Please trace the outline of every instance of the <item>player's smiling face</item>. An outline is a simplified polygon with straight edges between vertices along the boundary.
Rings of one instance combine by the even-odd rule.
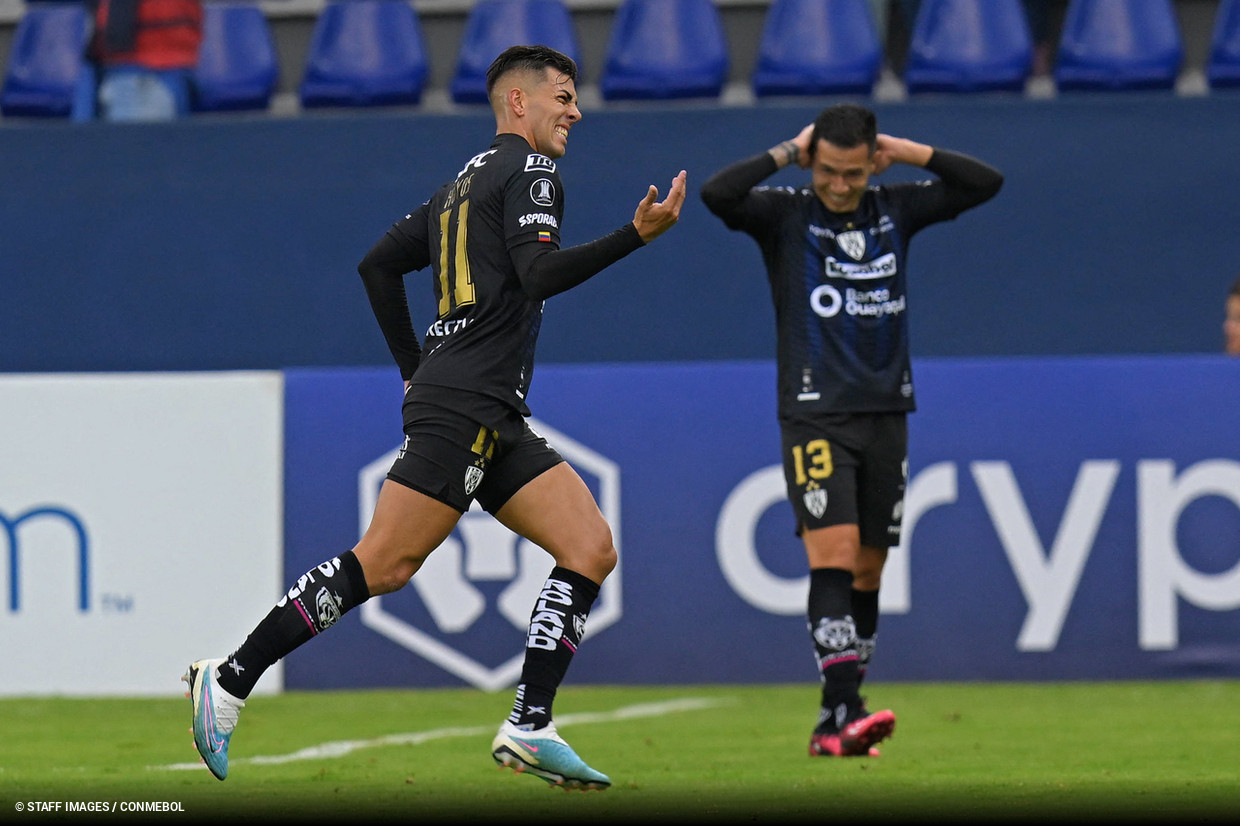
[[[581,119],[581,114],[577,106],[577,96],[574,81],[549,66],[546,70],[546,80],[530,91],[527,108],[535,150],[553,159],[565,155],[569,131],[574,123]]]
[[[869,178],[874,168],[872,152],[866,143],[845,149],[820,138],[811,167],[813,188],[828,210],[834,212],[850,212],[856,210],[867,187]]]

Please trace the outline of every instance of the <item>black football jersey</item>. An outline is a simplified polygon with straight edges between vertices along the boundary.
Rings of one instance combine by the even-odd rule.
[[[781,416],[805,412],[896,412],[916,409],[909,349],[907,270],[909,240],[925,226],[950,219],[993,196],[1003,181],[1000,173],[979,161],[947,150],[936,150],[930,168],[940,179],[868,187],[855,212],[837,213],[829,211],[811,188],[750,186],[775,171],[775,163],[766,152],[717,172],[703,187],[703,198],[729,228],[746,232],[757,241],[763,258],[776,312],[779,409]]]
[[[534,299],[521,286],[509,250],[524,243],[542,243],[558,250],[565,197],[554,160],[533,150],[520,135],[500,134],[488,150],[470,158],[454,180],[440,188],[429,201],[393,226],[393,231],[406,244],[428,253],[437,314],[426,330],[421,361],[412,378],[412,384],[456,388],[493,396],[525,415],[530,415],[526,400],[532,376],[535,350],[543,313],[543,301]]]
[[[810,189],[754,188],[739,214],[732,214],[736,227],[752,235],[759,244],[767,269],[777,320],[780,411],[912,411],[915,406],[908,342],[906,267],[909,240],[921,227],[953,216],[942,211],[930,181],[870,188],[853,213],[832,213]]]

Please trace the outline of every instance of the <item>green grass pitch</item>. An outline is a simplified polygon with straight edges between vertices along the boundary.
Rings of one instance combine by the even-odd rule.
[[[230,777],[219,783],[200,765],[188,731],[190,702],[170,699],[7,698],[0,701],[0,822],[29,823],[117,819],[123,815],[64,810],[67,802],[169,802],[180,811],[130,813],[126,820],[228,823],[232,819],[310,823],[386,820],[410,823],[677,822],[818,823],[1046,821],[1240,823],[1240,681],[1076,683],[893,683],[868,686],[869,706],[896,710],[898,727],[878,758],[810,758],[805,751],[816,708],[816,685],[564,686],[555,706],[561,733],[590,764],[610,775],[614,785],[605,792],[566,792],[496,767],[488,754],[492,734],[509,709],[510,695],[468,689],[289,693],[251,698],[232,741]],[[30,803],[56,803],[61,811],[29,811]]]

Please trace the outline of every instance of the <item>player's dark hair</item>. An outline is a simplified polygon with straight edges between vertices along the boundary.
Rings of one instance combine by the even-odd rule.
[[[489,96],[500,77],[510,71],[517,70],[539,72],[551,67],[575,82],[578,75],[578,68],[576,62],[568,56],[552,48],[541,45],[518,45],[510,47],[496,57],[488,69],[486,77],[486,88]]]
[[[1240,277],[1238,277],[1233,283],[1230,288],[1228,294],[1231,296],[1240,296]]]
[[[809,148],[811,158],[813,158],[820,138],[842,149],[849,149],[864,144],[868,146],[870,153],[875,152],[877,141],[877,127],[875,114],[869,109],[860,105],[845,103],[831,106],[823,110],[815,120]]]

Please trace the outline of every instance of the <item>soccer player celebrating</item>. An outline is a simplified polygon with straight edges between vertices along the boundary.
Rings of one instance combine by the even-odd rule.
[[[511,530],[545,549],[556,562],[534,607],[514,707],[491,744],[495,762],[569,788],[607,788],[610,778],[587,765],[557,733],[552,716],[553,699],[582,637],[589,610],[618,558],[610,529],[583,480],[525,420],[535,350],[545,299],[579,284],[675,225],[685,197],[685,171],[679,171],[664,202],[651,184],[630,222],[596,241],[560,249],[564,196],[555,160],[564,155],[570,131],[581,118],[575,86],[577,67],[570,57],[544,46],[514,46],[499,55],[488,70],[487,87],[496,119],[496,136],[488,148],[465,160],[457,176],[388,230],[358,266],[377,321],[406,384],[403,411],[405,440],[382,487],[369,528],[355,547],[305,573],[229,658],[194,661],[185,675],[193,705],[194,742],[211,772],[222,781],[228,773],[228,745],[241,707],[264,670],[371,596],[392,592],[406,585],[475,500]],[[421,346],[413,330],[403,275],[430,266],[437,312]]]
[[[899,544],[907,467],[907,414],[915,408],[908,342],[906,263],[909,239],[927,225],[951,219],[995,196],[1003,176],[985,163],[956,152],[878,133],[874,113],[860,105],[829,106],[794,138],[715,173],[701,188],[702,201],[731,229],[751,234],[761,249],[775,306],[777,330],[778,408],[786,486],[810,567],[808,621],[821,676],[821,708],[809,745],[810,755],[858,756],[878,754],[874,745],[892,734],[896,717],[889,709],[870,714],[858,692],[875,645],[881,575],[889,547]],[[869,187],[869,180],[897,162],[926,168],[938,179]],[[811,186],[799,189],[758,186],[765,179],[790,163],[811,170]]]

